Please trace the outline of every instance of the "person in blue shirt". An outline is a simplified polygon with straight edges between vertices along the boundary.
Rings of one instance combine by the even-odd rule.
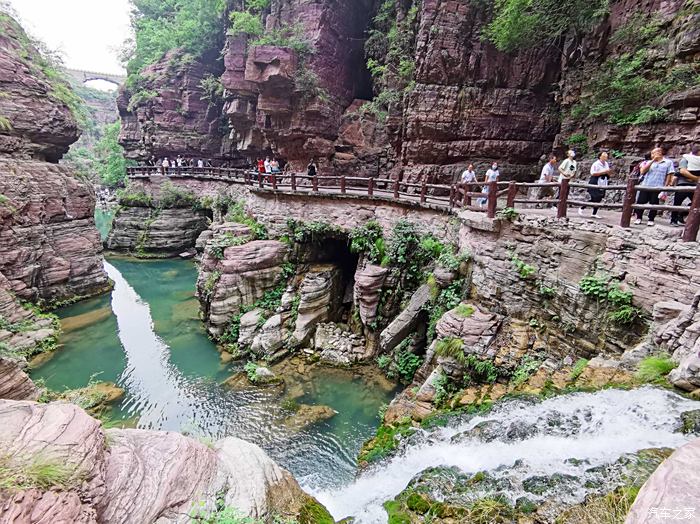
[[[651,160],[640,167],[640,173],[644,177],[640,185],[644,187],[659,187],[670,186],[671,180],[675,172],[673,162],[664,156],[664,150],[660,147],[655,147],[651,153]],[[659,191],[639,191],[637,197],[636,203],[640,205],[648,204],[655,205],[659,205]],[[647,225],[653,227],[655,218],[657,214],[657,210],[650,210]],[[635,210],[637,218],[634,224],[641,224],[644,212],[643,208]]]

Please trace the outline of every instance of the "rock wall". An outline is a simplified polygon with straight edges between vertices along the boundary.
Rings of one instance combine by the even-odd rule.
[[[75,405],[57,402],[42,404],[31,402],[0,401],[0,445],[4,451],[4,465],[24,486],[2,490],[0,523],[22,522],[29,524],[44,522],[94,523],[101,522],[190,522],[194,513],[203,517],[215,512],[218,501],[251,517],[269,519],[275,517],[294,518],[305,524],[313,524],[303,511],[326,515],[325,509],[301,489],[290,473],[278,466],[258,446],[230,436],[210,446],[176,433],[140,430],[104,430],[98,420],[92,418]],[[60,477],[46,485],[32,485],[32,477],[23,473],[38,461],[60,472]]]
[[[106,249],[129,252],[139,257],[162,256],[175,256],[193,248],[198,237],[208,226],[207,218],[204,211],[193,210],[191,207],[162,209],[155,207],[133,207],[121,206],[113,221],[112,228],[105,242]]]
[[[62,166],[35,161],[0,158],[0,169],[4,174],[0,180],[0,272],[7,278],[14,293],[24,300],[55,302],[78,296],[92,295],[108,289],[108,279],[102,268],[102,245],[94,221],[94,196],[88,187],[71,176],[70,172]]]
[[[56,162],[80,136],[76,121],[61,92],[70,88],[63,81],[49,76],[53,66],[40,56],[34,45],[19,24],[7,15],[0,13],[0,69],[3,73],[0,78],[0,154],[14,156],[19,158],[43,160]]]
[[[143,161],[154,155],[158,158],[167,157],[173,158],[180,154],[191,158],[216,159],[221,158],[222,129],[220,100],[208,100],[200,82],[211,74],[215,79],[222,73],[215,56],[206,56],[197,60],[176,50],[169,53],[158,62],[145,68],[141,75],[143,81],[137,88],[127,89],[123,87],[117,100],[122,126],[120,141],[126,152],[126,157]]]

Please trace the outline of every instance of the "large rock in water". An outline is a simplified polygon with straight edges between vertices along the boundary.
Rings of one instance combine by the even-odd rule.
[[[190,522],[192,513],[205,514],[215,510],[217,499],[247,515],[258,518],[284,517],[298,518],[301,509],[318,503],[302,491],[292,476],[273,462],[259,447],[236,438],[227,438],[217,442],[212,448],[177,433],[140,430],[103,430],[100,423],[73,404],[0,401],[0,447],[4,454],[4,463],[23,485],[0,493],[0,523],[35,523],[56,522],[107,523]],[[30,472],[39,464],[57,471],[55,479],[40,482]]]
[[[297,319],[292,337],[292,343],[298,345],[306,343],[313,333],[317,324],[330,320],[334,320],[337,315],[342,297],[342,274],[340,268],[331,264],[320,264],[311,266],[301,283],[299,292],[300,296]]]
[[[700,438],[679,448],[661,464],[641,488],[625,520],[625,524],[651,524],[675,521],[684,522],[697,522],[700,517],[700,492],[698,488],[700,481]]]
[[[209,226],[204,211],[194,210],[190,207],[184,208],[160,209],[145,207],[126,207],[122,206],[114,219],[106,244],[107,249],[133,252],[137,254],[155,254],[172,256],[194,247],[199,236]]]
[[[243,305],[251,305],[266,292],[277,285],[282,271],[282,265],[286,258],[288,250],[287,244],[272,240],[260,240],[245,243],[239,246],[234,246],[223,249],[223,259],[218,259],[208,248],[203,257],[197,284],[198,295],[207,323],[208,331],[213,335],[218,336],[222,334],[232,316],[237,314]],[[215,242],[216,238],[209,243]]]

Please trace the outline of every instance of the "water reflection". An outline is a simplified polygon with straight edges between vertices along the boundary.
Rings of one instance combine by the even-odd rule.
[[[233,435],[260,444],[276,460],[299,478],[311,481],[316,485],[337,486],[353,478],[355,471],[355,457],[362,442],[372,434],[378,423],[377,408],[390,399],[393,390],[384,383],[370,382],[353,372],[300,366],[286,371],[286,391],[267,389],[232,390],[220,384],[237,369],[221,364],[215,346],[209,341],[197,316],[198,304],[193,294],[196,269],[191,262],[176,260],[141,261],[125,258],[113,258],[104,267],[115,284],[110,304],[105,296],[74,305],[60,311],[65,332],[61,340],[66,347],[34,372],[35,376],[44,378],[49,386],[56,389],[84,386],[94,373],[100,373],[98,380],[113,380],[127,391],[124,399],[114,410],[113,417],[127,419],[137,417],[140,428],[182,431],[212,438]],[[305,403],[329,405],[339,413],[335,417],[300,431],[292,430],[282,422],[290,413],[281,409],[282,401],[290,395]]]

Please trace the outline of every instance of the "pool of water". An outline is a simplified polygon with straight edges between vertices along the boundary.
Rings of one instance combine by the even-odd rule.
[[[144,261],[123,257],[110,257],[104,266],[116,285],[110,294],[87,300],[59,310],[63,331],[60,341],[63,347],[50,359],[32,370],[32,377],[43,379],[50,388],[58,390],[85,386],[90,380],[115,382],[127,392],[110,414],[111,418],[131,420],[140,428],[182,431],[198,436],[216,438],[233,435],[259,444],[277,461],[304,482],[319,486],[339,486],[353,479],[356,467],[355,457],[363,441],[371,436],[379,423],[378,409],[395,394],[392,385],[364,372],[311,367],[301,361],[286,365],[286,391],[251,388],[236,391],[220,384],[239,369],[239,365],[221,363],[218,351],[208,338],[198,315],[198,303],[193,293],[197,274],[194,262],[181,260]],[[302,430],[293,430],[284,423],[290,413],[281,406],[290,396],[303,403],[328,405],[338,412],[336,416]]]

